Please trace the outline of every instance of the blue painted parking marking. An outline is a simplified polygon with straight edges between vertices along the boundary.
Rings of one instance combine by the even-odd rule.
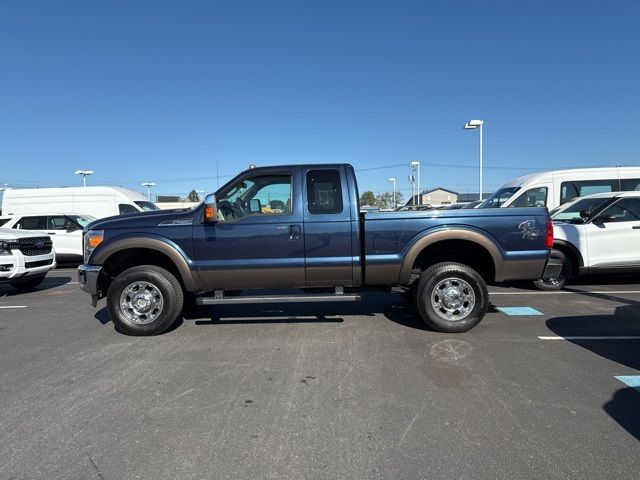
[[[637,375],[633,376],[615,376],[616,380],[617,379],[628,386],[635,389],[640,392],[640,375]]]
[[[540,316],[545,314],[531,307],[497,307],[498,310],[508,315],[513,316]]]

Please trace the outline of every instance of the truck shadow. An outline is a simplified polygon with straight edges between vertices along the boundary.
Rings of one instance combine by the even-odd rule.
[[[73,278],[64,276],[59,277],[46,277],[41,284],[34,288],[26,290],[19,290],[14,288],[7,283],[0,283],[0,297],[10,297],[28,294],[31,293],[48,290],[65,285],[73,280],[71,279]]]
[[[185,309],[183,316],[185,320],[194,320],[196,325],[252,324],[305,323],[342,323],[345,316],[360,316],[373,317],[381,313],[386,319],[402,326],[424,331],[431,331],[403,298],[398,294],[380,293],[363,293],[363,300],[359,302],[307,303],[272,304],[253,304],[216,306],[209,307],[192,305]]]
[[[573,290],[574,292],[590,297],[626,303],[626,305],[617,306],[611,315],[586,315],[549,318],[546,322],[547,327],[556,334],[563,337],[640,337],[640,302],[605,294],[598,294]],[[630,369],[640,370],[640,340],[634,339],[620,340],[613,339],[607,340],[569,339],[567,341]],[[605,412],[635,438],[640,440],[640,392],[628,387],[617,391],[611,399],[603,407]]]
[[[619,390],[614,394],[610,401],[605,404],[603,408],[608,415],[612,418],[630,434],[638,440],[640,440],[640,392],[631,387],[627,387]]]

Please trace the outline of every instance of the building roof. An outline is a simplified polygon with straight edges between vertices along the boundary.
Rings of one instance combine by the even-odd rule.
[[[442,187],[437,187],[435,188],[421,192],[421,195],[425,195],[439,190],[448,192],[452,194],[459,195],[459,193],[449,189]]]

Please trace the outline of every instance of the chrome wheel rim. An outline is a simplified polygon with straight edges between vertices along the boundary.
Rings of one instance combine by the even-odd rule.
[[[431,292],[431,303],[438,316],[448,321],[459,321],[465,319],[471,312],[474,308],[476,301],[474,292],[469,283],[459,278],[446,278],[438,283]]]
[[[137,324],[147,324],[156,320],[163,310],[163,297],[159,289],[151,283],[144,281],[138,281],[130,284],[124,289],[120,297],[120,308],[123,315],[131,322]]]

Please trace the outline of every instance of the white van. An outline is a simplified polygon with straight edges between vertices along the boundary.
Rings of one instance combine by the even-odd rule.
[[[3,215],[23,215],[42,214],[42,212],[63,212],[67,214],[88,215],[98,218],[144,211],[158,210],[159,208],[138,192],[118,187],[95,186],[83,187],[44,188],[32,189],[15,189],[9,188],[4,191],[2,210]]]
[[[640,190],[640,167],[599,167],[597,168],[583,168],[551,171],[532,174],[515,179],[503,185],[481,204],[476,208],[519,207],[546,207],[551,210],[575,198],[598,193]]]

